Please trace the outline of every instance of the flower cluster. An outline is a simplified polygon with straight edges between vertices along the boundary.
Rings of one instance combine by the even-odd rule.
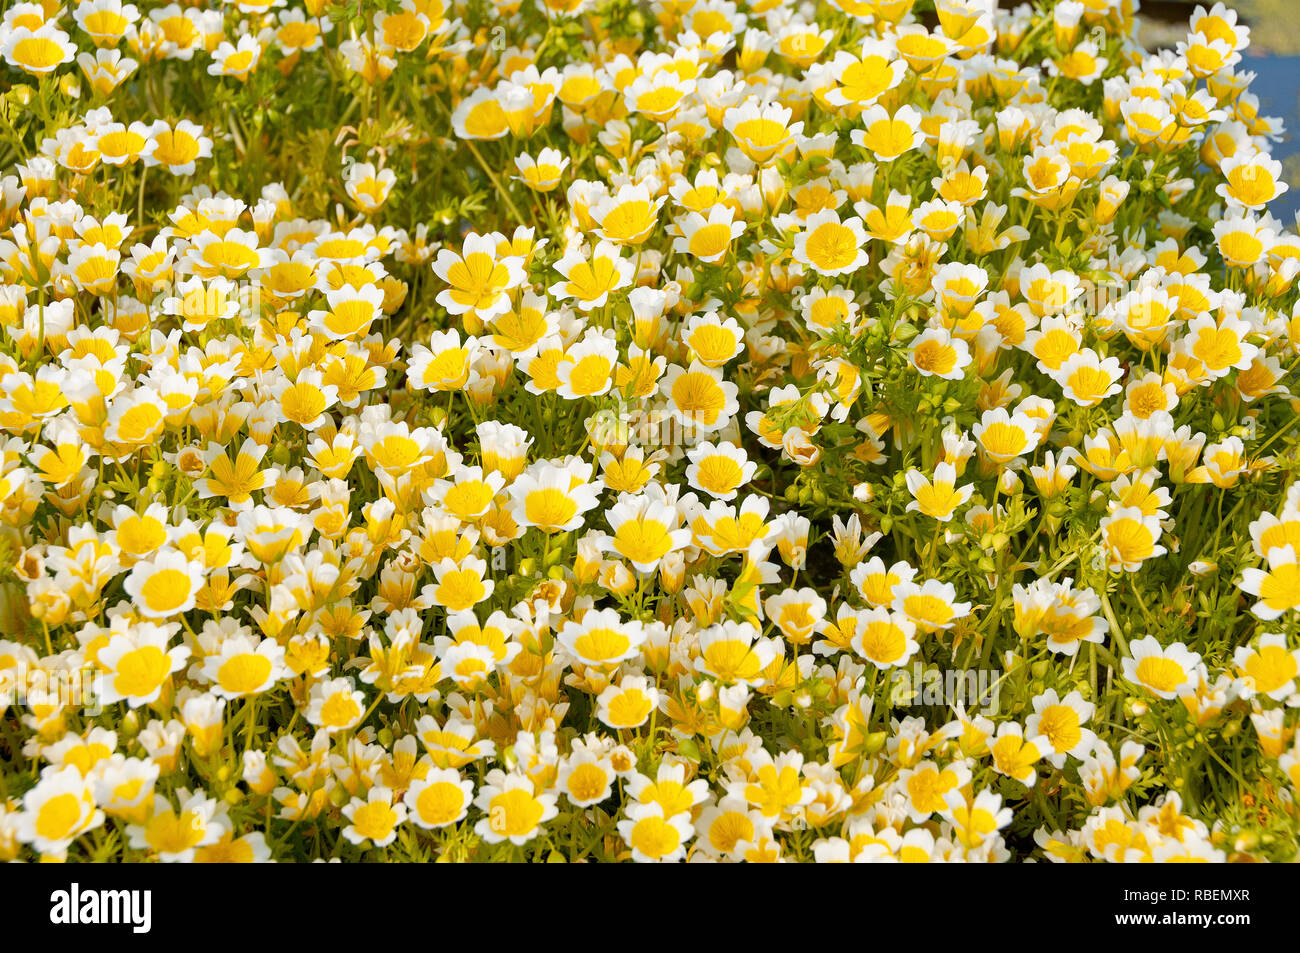
[[[0,859],[87,860],[1186,861],[1296,858],[1300,775],[1300,482],[1291,374],[1300,359],[1300,234],[1267,211],[1288,188],[1270,151],[1282,124],[1261,114],[1240,61],[1251,31],[1222,3],[1196,9],[1176,49],[1142,49],[1136,0],[1052,0],[1007,11],[988,0],[251,0],[186,3],[43,0],[8,4],[0,29]],[[53,690],[75,673],[93,687],[92,700]]]

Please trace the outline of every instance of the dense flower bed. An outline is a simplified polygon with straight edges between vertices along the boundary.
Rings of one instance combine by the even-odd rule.
[[[1286,187],[1269,152],[1281,122],[1261,115],[1239,62],[1250,33],[1223,4],[1197,9],[1177,49],[1150,53],[1136,44],[1136,0],[1059,0],[994,11],[991,0],[504,0],[237,0],[225,3],[11,2],[0,25],[0,564],[0,859],[139,860],[1293,860],[1296,850],[1300,499],[1294,397],[1300,235],[1267,211]]]

